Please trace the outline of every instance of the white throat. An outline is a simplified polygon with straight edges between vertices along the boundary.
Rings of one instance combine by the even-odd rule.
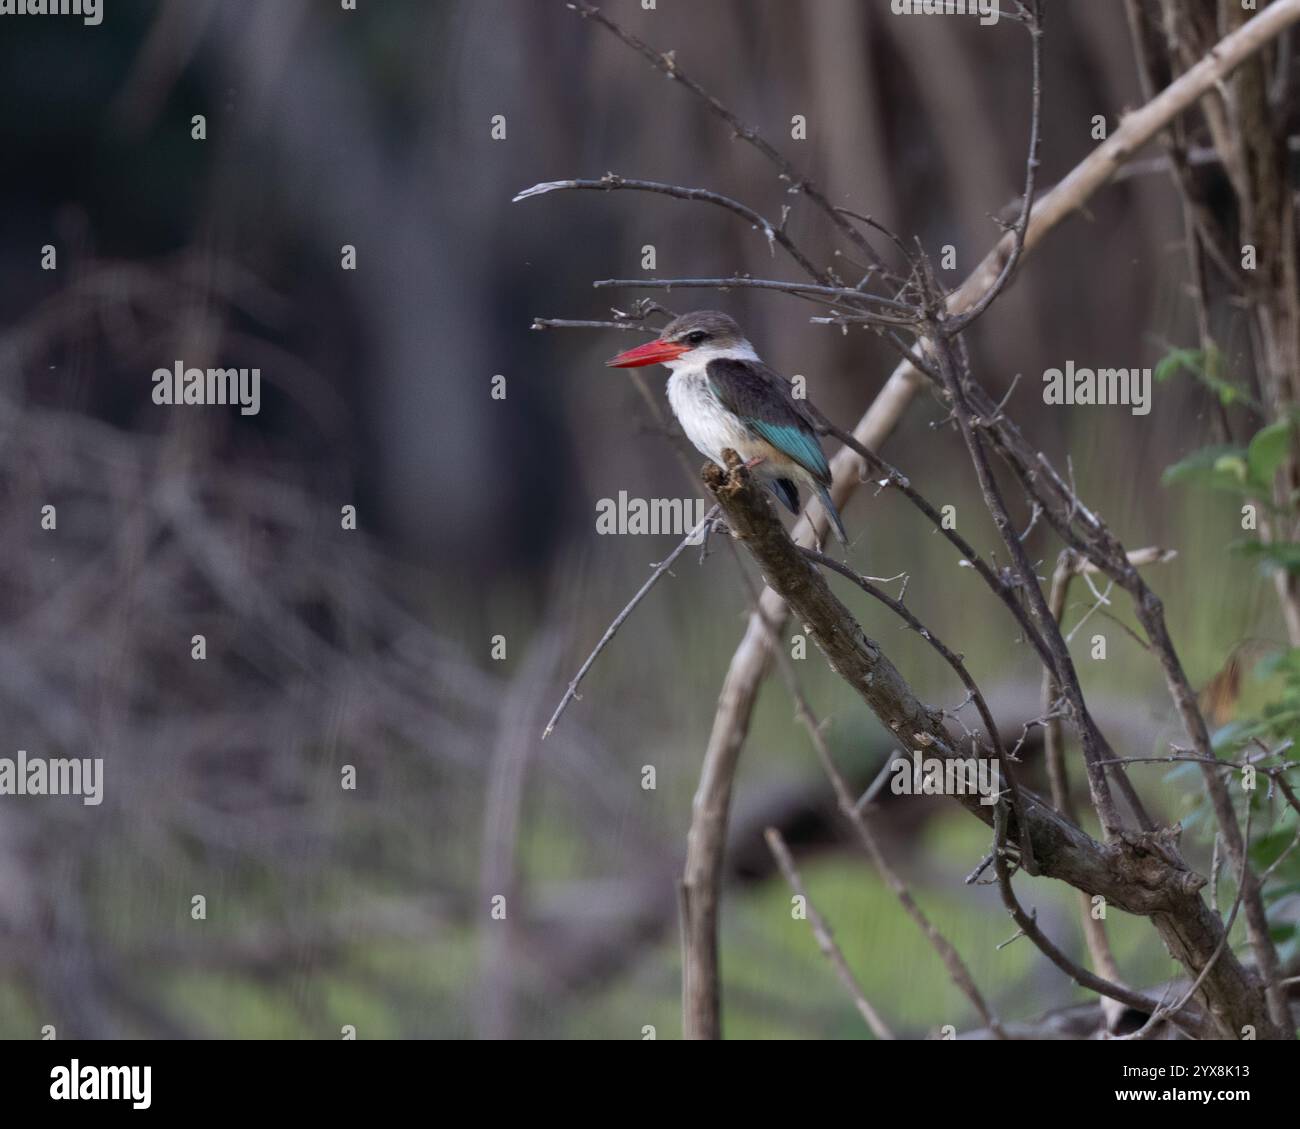
[[[714,360],[724,359],[754,361],[760,360],[753,347],[748,341],[743,340],[726,345],[706,344],[694,348],[682,356],[664,363],[666,367],[674,373],[701,370]]]

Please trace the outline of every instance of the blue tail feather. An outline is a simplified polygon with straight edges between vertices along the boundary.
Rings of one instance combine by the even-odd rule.
[[[822,505],[831,521],[840,544],[848,545],[848,540],[846,532],[839,514],[830,496],[828,489],[821,486],[818,490],[818,496]]]
[[[768,481],[768,487],[791,512],[797,515],[799,511],[798,492],[793,480],[783,478]]]

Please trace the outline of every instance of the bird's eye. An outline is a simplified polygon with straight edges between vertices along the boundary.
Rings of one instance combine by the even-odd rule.
[[[696,330],[687,335],[686,340],[691,346],[698,346],[707,340],[709,336],[707,332],[700,330]]]

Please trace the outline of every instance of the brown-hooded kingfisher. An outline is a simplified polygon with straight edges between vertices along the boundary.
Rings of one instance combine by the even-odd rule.
[[[661,363],[671,371],[667,389],[670,406],[688,438],[703,455],[723,467],[722,451],[732,448],[792,512],[799,513],[798,484],[803,484],[819,498],[831,520],[841,543],[848,543],[844,527],[829,494],[831,471],[817,435],[815,412],[793,394],[790,382],[764,364],[731,316],[717,311],[695,311],[677,317],[664,327],[658,339],[626,351],[605,362],[608,366],[626,368]]]

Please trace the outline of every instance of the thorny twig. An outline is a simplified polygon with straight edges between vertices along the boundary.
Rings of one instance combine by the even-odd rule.
[[[783,651],[773,629],[771,636],[772,650],[796,708],[796,714],[804,726],[835,794],[839,810],[853,828],[865,852],[904,910],[938,954],[956,987],[963,993],[987,1026],[999,1038],[1006,1037],[1001,1023],[977,987],[968,967],[955,948],[918,905],[910,890],[886,857],[864,813],[875,784],[856,802],[826,743],[824,735],[800,687],[790,659]],[[758,598],[749,576],[742,570],[742,574],[756,608]],[[877,783],[883,782],[893,762],[892,757],[883,768]]]
[[[578,697],[578,687],[605,648],[631,613],[663,576],[669,572],[673,564],[688,546],[696,543],[705,530],[718,515],[720,507],[715,505],[706,515],[663,561],[656,565],[652,573],[628,603],[611,622],[595,647],[571,681],[542,734],[543,741],[552,733],[561,716],[573,700]]]

